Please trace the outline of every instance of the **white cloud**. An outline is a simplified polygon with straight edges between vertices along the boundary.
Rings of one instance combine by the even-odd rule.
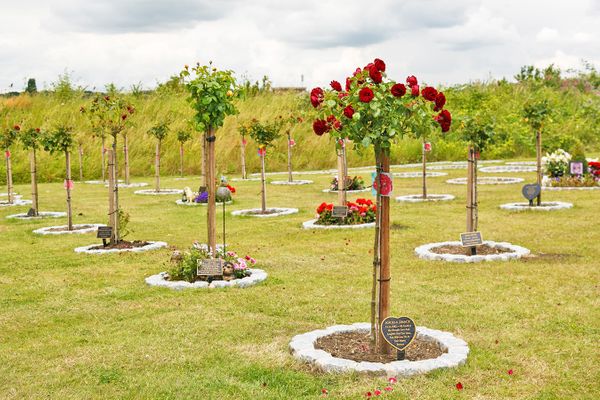
[[[554,29],[545,27],[541,30],[540,30],[536,36],[536,39],[541,42],[550,42],[556,40],[559,36],[558,30]]]

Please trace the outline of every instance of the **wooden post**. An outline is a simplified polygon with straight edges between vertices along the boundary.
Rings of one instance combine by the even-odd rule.
[[[160,153],[161,141],[157,139],[155,154],[155,189],[156,193],[160,193]]]
[[[184,145],[182,141],[180,144],[180,177],[183,178],[184,174]]]
[[[541,161],[542,155],[541,157],[542,147],[542,135],[541,128],[537,130],[536,139],[536,155],[537,161],[536,159],[537,173],[537,183],[541,188],[542,182],[542,170]],[[536,201],[537,206],[541,206],[542,199],[541,196],[541,189]]]
[[[467,205],[466,232],[474,232],[474,168],[475,157],[473,145],[469,145],[468,149],[467,190]],[[471,247],[467,249],[467,255],[475,255],[476,251],[476,247]]]
[[[289,131],[287,132],[288,150],[288,177],[288,182],[292,182],[293,180],[292,167],[292,155],[291,136]]]
[[[10,150],[6,148],[5,153],[6,160],[7,186],[7,198],[8,204],[12,204],[14,200],[13,192],[14,188],[13,189],[12,170],[11,157]]]
[[[422,148],[422,196],[423,200],[427,200],[427,184],[426,165],[426,159],[427,161],[425,146],[426,142],[425,141],[425,137],[423,137]]]
[[[338,202],[340,206],[345,206],[347,202],[346,184],[346,180],[347,176],[345,172],[345,143],[343,139],[336,145],[337,153],[338,183]],[[338,150],[337,146],[341,146]]]
[[[67,220],[68,230],[73,231],[72,209],[71,200],[71,186],[72,182],[71,175],[71,166],[70,153],[67,149],[65,152],[66,172],[66,188],[67,200],[66,198],[67,206]]]
[[[105,182],[106,182],[106,162],[105,155],[106,151],[105,144],[105,137],[102,137],[102,153],[101,151],[102,164],[101,168],[102,174],[102,181]]]
[[[34,216],[38,216],[39,212],[38,195],[37,181],[37,177],[36,164],[37,166],[36,157],[36,150],[33,146],[30,156],[30,164],[31,182],[32,204],[32,208],[34,211]]]
[[[266,147],[261,154],[260,158],[261,160],[261,207],[262,213],[266,213],[266,186],[265,169],[265,165]]]
[[[241,145],[241,166],[242,172],[241,170],[242,175],[242,179],[247,179],[246,167],[245,150],[246,144],[244,135],[242,138]]]
[[[108,178],[109,210],[108,214],[109,220],[109,224],[112,228],[112,234],[110,240],[111,245],[116,243],[115,229],[116,229],[115,217],[116,213],[115,211],[114,182],[114,174],[113,161],[114,163],[113,154],[113,150],[109,148],[108,153],[108,157],[109,161],[108,168]]]
[[[83,147],[81,143],[80,142],[78,146],[79,164],[79,181],[83,181]]]
[[[216,167],[215,150],[215,142],[216,138],[214,128],[209,127],[206,139],[208,151],[207,164],[207,170],[208,174],[207,178],[208,198],[208,214],[208,243],[209,249],[214,256],[216,253],[216,204],[215,200],[216,192],[216,182],[215,171]]]
[[[111,237],[111,244],[115,244],[120,242],[119,217],[119,204],[118,187],[119,189],[118,180],[117,147],[117,137],[115,134],[113,137],[112,151],[112,155],[109,159],[112,161],[112,165],[109,169],[109,173],[112,173],[112,191],[113,207],[112,211],[113,225],[113,234]],[[111,185],[109,183],[109,191]]]
[[[129,155],[128,138],[127,134],[123,134],[124,140],[124,155],[125,161],[124,159],[125,175],[125,184],[128,185],[130,184],[130,174]]]
[[[207,187],[208,183],[207,176],[207,150],[208,152],[207,135],[205,131],[202,136],[202,154],[201,165],[202,185],[203,187]]]
[[[380,220],[380,265],[379,288],[379,297],[378,326],[386,318],[390,315],[390,282],[391,278],[390,257],[390,196],[382,196],[378,193],[380,203],[380,207],[377,213],[381,213]],[[389,173],[390,165],[389,155],[380,148],[375,150],[380,152],[381,164],[381,171],[384,173]],[[380,329],[378,329],[379,340],[378,347],[381,354],[391,354],[391,346],[384,340]]]
[[[377,312],[378,313],[377,301],[378,297],[378,280],[380,269],[380,221],[381,213],[378,211],[381,209],[380,196],[376,196],[376,205],[377,207],[373,255],[372,285],[371,302],[371,345],[375,350],[379,341]],[[381,162],[380,153],[377,151],[375,155],[376,159],[376,177],[381,171]]]

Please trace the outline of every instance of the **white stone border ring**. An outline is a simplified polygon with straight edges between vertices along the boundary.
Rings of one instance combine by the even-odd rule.
[[[7,219],[20,219],[27,220],[34,219],[53,218],[57,218],[66,217],[68,213],[64,212],[60,212],[42,211],[43,212],[38,212],[38,216],[28,216],[27,213],[20,213],[6,216]]]
[[[33,201],[29,200],[24,200],[20,198],[20,196],[14,198],[12,203],[8,203],[8,201],[4,201],[4,200],[0,202],[0,207],[9,207],[16,206],[31,205]]]
[[[34,234],[47,235],[52,235],[75,234],[85,234],[97,231],[98,227],[107,226],[104,224],[74,224],[73,227],[76,230],[68,231],[70,230],[53,231],[50,229],[63,228],[67,228],[69,225],[54,226],[46,227],[37,229],[33,231]],[[78,227],[82,227],[85,226],[89,226],[88,228],[82,229],[77,229]]]
[[[422,194],[409,195],[399,196],[394,199],[398,202],[407,202],[412,203],[427,202],[450,201],[455,199],[455,195],[445,194],[427,194],[427,198],[423,199]]]
[[[267,273],[260,269],[249,269],[252,275],[239,279],[235,279],[230,281],[218,280],[212,281],[210,284],[205,281],[199,281],[192,283],[185,281],[170,281],[166,279],[168,273],[164,272],[145,278],[145,282],[150,286],[163,287],[174,290],[211,288],[237,287],[242,288],[253,286],[267,279]]]
[[[490,166],[479,168],[479,171],[486,173],[511,173],[516,172],[514,173],[525,172],[536,172],[537,168],[532,166],[524,165],[505,165],[503,166]]]
[[[304,185],[311,184],[314,182],[311,180],[295,180],[293,181],[271,181],[270,184],[275,185],[289,185],[293,186],[298,185]]]
[[[130,184],[123,183],[119,183],[117,184],[118,188],[128,188],[145,187],[149,185],[148,183],[142,182],[140,183],[128,183]],[[108,188],[110,186],[107,184],[104,186]]]
[[[478,177],[477,182],[478,185],[487,185],[510,184],[514,184],[519,183],[524,181],[524,178],[508,177]],[[453,184],[467,185],[467,178],[454,178],[446,180],[446,183]]]
[[[134,194],[143,195],[152,195],[156,196],[161,195],[174,195],[183,194],[183,190],[179,189],[162,189],[161,188],[159,192],[155,192],[157,191],[153,189],[147,189],[143,190],[138,190],[134,192]]]
[[[302,223],[303,229],[358,229],[375,227],[375,222],[369,223],[358,224],[348,225],[322,225],[316,224],[317,219],[313,219]]]
[[[557,187],[551,186],[542,186],[542,190],[555,191],[569,191],[573,190],[577,191],[596,190],[600,190],[600,186],[579,187],[565,187],[555,186]]]
[[[159,241],[148,241],[148,244],[142,247],[129,248],[123,249],[109,249],[105,250],[97,249],[92,250],[93,247],[101,246],[101,244],[94,244],[86,246],[78,247],[73,250],[77,253],[92,254],[107,254],[111,253],[132,252],[142,252],[160,249],[160,248],[167,247],[167,243]]]
[[[488,247],[510,250],[510,252],[497,254],[485,255],[479,255],[471,256],[455,254],[438,254],[431,251],[435,248],[449,245],[450,246],[461,246],[461,241],[446,241],[448,242],[429,243],[415,248],[415,252],[418,257],[422,259],[437,261],[443,261],[465,263],[470,263],[486,261],[507,261],[511,259],[518,259],[531,253],[529,249],[505,242],[483,241],[483,244],[490,246]]]
[[[355,323],[351,325],[337,325],[295,336],[291,340],[289,347],[294,357],[301,361],[315,366],[328,373],[345,373],[350,372],[367,373],[403,377],[409,377],[415,375],[427,373],[437,369],[458,367],[465,364],[469,352],[469,348],[466,342],[450,333],[420,326],[416,326],[416,338],[437,343],[441,349],[448,351],[437,358],[417,361],[402,360],[387,363],[371,362],[360,362],[334,357],[330,353],[315,348],[315,344],[318,339],[334,334],[350,332],[362,332],[366,333],[370,331],[370,323]]]
[[[371,188],[364,188],[366,189],[356,190],[346,190],[346,193],[356,193],[367,192],[371,190]],[[325,193],[338,193],[338,191],[337,190],[327,189],[323,189],[322,192]]]
[[[401,178],[422,178],[423,176],[422,172],[397,172],[392,174],[394,176],[392,177]],[[435,172],[427,171],[426,173],[426,177],[434,177],[447,176],[448,174],[449,173],[441,172]]]
[[[193,206],[207,206],[208,203],[187,202],[184,202],[180,199],[179,199],[174,202],[178,205]],[[233,201],[228,201],[224,203],[227,205],[233,204]],[[218,206],[222,206],[223,203],[221,202],[216,202],[217,207]]]
[[[556,201],[550,202],[542,202],[540,206],[530,206],[528,202],[523,202],[509,203],[500,205],[501,209],[513,211],[554,211],[558,210],[569,209],[573,207],[572,203]]]
[[[267,210],[274,210],[277,212],[266,214],[255,213],[261,211],[261,208],[237,210],[231,212],[231,215],[236,216],[256,217],[261,218],[265,218],[281,216],[294,214],[300,211],[296,208],[289,208],[271,207],[267,207]]]

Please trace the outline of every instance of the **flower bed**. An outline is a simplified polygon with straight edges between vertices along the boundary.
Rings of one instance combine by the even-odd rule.
[[[353,177],[346,177],[345,188],[347,192],[357,191],[361,191],[365,189],[365,182],[361,176],[355,176]],[[339,189],[338,180],[337,176],[331,180],[329,191],[337,192]]]
[[[96,232],[99,226],[105,226],[105,224],[73,224],[73,230],[68,230],[68,225],[46,227],[37,229],[33,231],[34,234],[47,235],[77,234],[83,234]]]
[[[428,194],[426,199],[423,198],[422,193],[417,195],[409,195],[399,196],[395,198],[397,202],[411,202],[409,203],[426,202],[449,201],[455,199],[455,196],[448,194]]]
[[[579,174],[574,173],[570,168],[570,164],[573,160],[573,156],[562,149],[559,149],[553,153],[549,154],[542,158],[542,166],[545,175],[542,182],[544,189],[555,190],[550,188],[564,188],[564,190],[574,190],[571,188],[593,188],[600,187],[600,162],[593,160],[587,161],[582,157],[576,158],[581,163],[582,169]]]
[[[142,252],[154,250],[162,248],[167,246],[167,242],[155,241],[146,241],[143,246],[124,248],[111,248],[103,249],[102,245],[94,244],[75,248],[74,251],[77,253],[94,254],[108,254],[126,252]]]
[[[477,182],[478,185],[483,185],[506,184],[513,184],[523,182],[524,180],[523,178],[503,177],[478,177]],[[446,183],[452,184],[456,184],[467,185],[467,178],[456,178],[452,179],[446,180]]]
[[[9,215],[5,218],[9,219],[26,219],[24,220],[32,219],[55,218],[59,218],[68,216],[66,212],[53,212],[47,211],[45,212],[38,212],[38,216],[30,216],[29,217],[27,213],[21,213],[10,215]]]
[[[456,337],[450,333],[419,326],[416,329],[416,340],[429,343],[440,349],[441,353],[438,357],[416,361],[407,360],[387,362],[356,361],[349,359],[334,357],[331,353],[317,348],[317,341],[334,335],[346,333],[370,333],[370,323],[356,323],[351,325],[337,325],[295,336],[290,342],[289,347],[295,358],[329,373],[341,373],[354,372],[387,375],[402,377],[408,377],[414,375],[427,373],[436,369],[457,367],[465,363],[469,352],[469,348],[466,342]]]
[[[529,254],[529,250],[523,247],[504,242],[484,241],[483,245],[490,249],[496,249],[496,252],[489,252],[496,254],[476,255],[472,256],[466,254],[467,249],[462,246],[460,241],[450,241],[446,242],[430,243],[415,248],[416,255],[420,258],[428,260],[468,263],[487,261],[507,261],[511,259],[517,259]],[[444,248],[449,250],[446,254],[442,254],[439,249]]]
[[[572,203],[556,201],[552,202],[542,202],[540,206],[535,205],[531,207],[528,202],[522,202],[502,204],[499,208],[512,211],[554,211],[558,210],[569,209],[573,207]]]
[[[263,218],[275,217],[279,216],[288,215],[294,214],[300,211],[296,208],[286,208],[274,207],[270,207],[266,209],[266,213],[263,213],[261,208],[257,208],[240,210],[232,211],[230,215],[237,216],[243,216]]]
[[[307,229],[319,227],[328,228],[370,227],[375,225],[376,213],[377,208],[371,199],[358,198],[355,202],[347,201],[348,212],[347,216],[343,218],[333,217],[332,212],[334,204],[322,202],[316,210],[317,214],[317,219],[303,223],[303,227]]]
[[[300,185],[304,185],[311,184],[314,182],[311,180],[294,180],[290,182],[290,181],[281,180],[279,181],[271,181],[270,183],[274,185],[293,185],[291,186]]]
[[[161,189],[157,192],[156,190],[152,189],[146,189],[144,190],[138,190],[134,192],[134,194],[143,195],[173,195],[182,194],[184,190],[178,189]]]

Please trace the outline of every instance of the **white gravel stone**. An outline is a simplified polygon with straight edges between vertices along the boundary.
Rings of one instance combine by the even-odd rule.
[[[358,190],[348,190],[345,192],[349,194],[356,193],[367,192],[371,190],[371,188],[364,188],[366,189]],[[338,190],[324,189],[321,191],[324,193],[338,193]]]
[[[518,166],[522,165],[529,166],[533,165],[537,165],[537,162],[535,161],[516,161],[514,162],[506,162],[506,165],[514,165]]]
[[[513,184],[523,182],[524,180],[523,178],[509,177],[478,177],[477,182],[478,185],[484,185],[507,184]],[[446,180],[446,183],[452,184],[456,184],[467,185],[467,178],[456,178],[452,179]]]
[[[271,181],[270,183],[274,185],[287,185],[294,186],[301,185],[305,185],[315,183],[311,180],[300,180],[286,181],[280,180],[282,181]]]
[[[33,201],[29,200],[25,200],[21,199],[21,196],[15,196],[12,203],[8,203],[8,202],[9,201],[5,200],[0,201],[0,207],[7,207],[18,206],[31,205]]]
[[[511,252],[498,255],[479,255],[473,256],[450,254],[438,254],[433,252],[432,249],[448,245],[453,246],[461,246],[461,241],[446,241],[448,242],[429,243],[415,248],[416,255],[420,258],[428,260],[455,262],[465,262],[469,263],[487,261],[507,261],[511,259],[517,259],[529,254],[531,254],[529,250],[523,247],[504,242],[485,241],[482,243],[494,248],[501,248],[511,250]]]
[[[579,191],[600,190],[600,186],[582,187],[560,187],[546,186],[542,186],[542,190],[553,191],[573,191],[571,190]]]
[[[174,202],[178,205],[191,206],[207,206],[208,203],[185,202],[184,202],[180,199],[179,199]],[[224,203],[227,205],[232,204],[233,204],[233,201],[228,201]],[[217,206],[222,206],[223,203],[221,202],[216,202]]]
[[[249,269],[251,275],[243,278],[230,281],[216,280],[209,283],[205,281],[199,281],[192,283],[185,281],[171,281],[167,279],[168,274],[164,272],[145,278],[145,282],[150,286],[164,287],[175,290],[190,289],[197,289],[234,287],[235,286],[242,288],[244,288],[255,285],[265,280],[268,276],[262,269]]]
[[[109,249],[105,250],[101,249],[92,250],[91,248],[99,246],[99,244],[94,244],[86,246],[79,247],[74,249],[75,253],[94,254],[108,254],[124,252],[143,252],[160,249],[160,248],[167,247],[167,243],[160,241],[149,241],[146,246],[127,249]]]
[[[409,202],[411,203],[426,202],[449,201],[455,199],[455,196],[448,194],[428,194],[426,199],[423,199],[422,194],[416,195],[409,195],[399,196],[394,199],[398,202]]]
[[[27,213],[20,213],[6,216],[6,218],[11,219],[22,219],[27,220],[34,219],[53,218],[57,218],[66,217],[68,213],[64,212],[58,212],[44,211],[42,212],[38,212],[38,215],[33,217],[28,216]]]
[[[420,171],[418,172],[404,172],[392,173],[393,177],[400,178],[422,178],[423,176],[422,172]],[[434,172],[428,171],[426,174],[427,177],[432,177],[447,176],[448,174],[449,173],[441,172]]]
[[[569,209],[573,207],[572,203],[556,201],[551,202],[542,202],[540,206],[530,206],[528,202],[523,202],[509,203],[500,205],[500,208],[503,209],[513,211],[554,211],[558,210]]]
[[[138,190],[134,192],[134,194],[145,195],[151,195],[155,196],[162,195],[174,195],[183,194],[183,190],[179,189],[162,189],[161,188],[159,192],[157,192],[153,189],[147,189],[143,190]]]
[[[299,171],[293,171],[292,174],[295,175],[313,175],[328,174],[336,172],[338,170],[333,169],[329,169],[327,170],[321,170]],[[269,172],[265,173],[265,176],[288,175],[288,171],[281,171],[277,172]],[[260,173],[253,173],[249,176],[259,176],[262,174]]]
[[[533,172],[537,171],[536,167],[529,166],[525,165],[506,165],[502,166],[492,166],[482,167],[478,170],[485,173],[502,173],[523,172]]]
[[[248,213],[259,212],[262,210],[260,208],[248,209],[232,211],[230,215],[237,216],[243,216],[263,218],[275,217],[279,216],[288,215],[294,214],[300,211],[296,208],[286,208],[272,207],[268,207],[267,210],[274,210],[278,212],[267,214],[250,214]]]
[[[150,184],[143,182],[139,182],[141,183],[128,183],[130,184],[123,183],[119,183],[117,184],[118,188],[130,188],[145,187],[149,185]],[[105,187],[108,187],[108,184],[106,184]]]
[[[73,226],[74,230],[70,231],[66,230],[62,231],[52,231],[49,229],[63,228],[67,228],[67,225],[55,226],[46,227],[37,229],[33,231],[34,234],[47,235],[52,235],[75,234],[84,234],[96,232],[99,226],[105,226],[105,224],[74,224]],[[91,226],[85,229],[78,229],[78,227],[87,226]]]
[[[290,343],[290,350],[295,358],[305,363],[311,364],[329,373],[343,373],[353,371],[357,372],[402,377],[406,377],[418,374],[423,374],[437,369],[454,367],[465,364],[469,351],[466,342],[457,338],[450,333],[423,327],[416,327],[417,335],[420,339],[438,343],[441,348],[448,351],[435,359],[416,361],[403,360],[387,363],[365,362],[357,362],[350,360],[333,357],[325,351],[315,349],[315,343],[319,338],[342,332],[370,332],[370,323],[356,323],[351,325],[337,325],[299,335],[294,336]]]
[[[428,170],[436,170],[463,169],[467,169],[467,165],[466,163],[462,164],[452,164],[438,165],[434,165],[426,166],[427,171]]]
[[[305,221],[302,225],[303,229],[358,229],[375,227],[375,222],[362,224],[348,225],[320,225],[316,224],[317,219],[311,219],[313,220]]]
[[[93,184],[106,185],[108,181],[96,180],[86,180],[88,181],[84,181],[84,183],[89,184]],[[119,183],[125,182],[124,181],[119,179],[118,182]]]

